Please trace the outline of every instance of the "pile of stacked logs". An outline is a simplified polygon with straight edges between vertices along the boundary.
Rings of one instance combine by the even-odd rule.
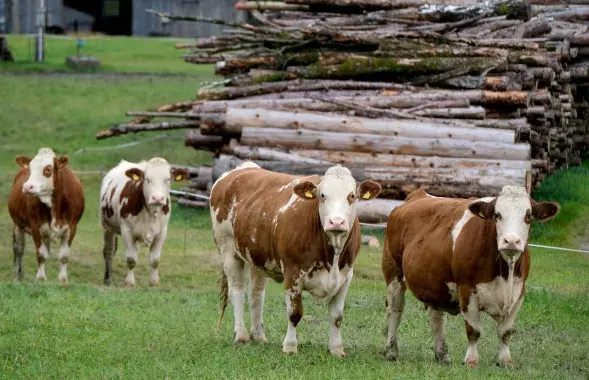
[[[402,199],[415,188],[422,188],[434,195],[466,197],[491,195],[507,184],[521,185],[532,191],[549,173],[580,163],[589,143],[589,7],[567,5],[551,0],[524,1],[520,0],[497,0],[483,3],[470,0],[440,0],[438,5],[421,0],[287,0],[283,2],[239,2],[236,7],[250,12],[257,24],[229,24],[223,36],[197,39],[195,43],[176,45],[181,49],[190,49],[184,60],[194,63],[215,63],[215,71],[226,79],[198,91],[197,100],[162,107],[156,111],[126,113],[140,118],[99,133],[98,139],[135,131],[187,128],[186,145],[213,152],[215,165],[196,175],[190,185],[203,192],[224,171],[249,158],[267,169],[296,174],[320,174],[336,162],[348,166],[359,181],[368,177],[383,184],[383,197]],[[183,16],[157,14],[172,20],[215,21]],[[155,117],[184,119],[180,121],[152,122]],[[566,0],[570,3],[589,3],[589,0]]]

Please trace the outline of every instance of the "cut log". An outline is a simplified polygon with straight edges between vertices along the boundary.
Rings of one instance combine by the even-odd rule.
[[[351,90],[368,90],[372,89],[385,90],[409,90],[413,87],[393,83],[373,82],[317,80],[319,81],[309,80],[294,80],[272,83],[267,83],[237,88],[209,89],[201,89],[198,93],[198,98],[201,99],[215,100],[234,99],[256,95],[267,94],[271,94],[288,91],[319,91],[327,89],[338,90],[336,89]]]
[[[300,4],[287,4],[283,2],[275,1],[239,1],[235,6],[236,9],[241,10],[256,10],[265,11],[263,10],[272,11],[304,11],[309,10],[309,6]]]
[[[377,198],[367,201],[358,201],[356,205],[356,214],[362,223],[378,224],[387,222],[390,212],[396,207],[404,203],[403,201],[397,200],[392,200]]]
[[[415,138],[400,136],[389,137],[380,135],[325,132],[304,129],[290,130],[286,129],[252,128],[243,128],[240,141],[242,145],[268,147],[279,147],[293,149],[345,150],[359,152],[419,155],[451,157],[501,159],[514,160],[530,160],[530,144],[519,144],[483,141],[461,140],[454,138]]]
[[[289,129],[298,128],[318,131],[356,133],[404,137],[455,139],[478,141],[489,141],[505,143],[515,143],[515,135],[513,131],[466,127],[462,126],[442,125],[434,120],[418,120],[374,119],[305,112],[291,112],[262,109],[239,109],[229,108],[225,116],[225,131],[232,133],[240,133],[244,127],[250,127],[274,129]]]
[[[185,146],[190,146],[196,149],[200,149],[204,150],[215,151],[219,150],[223,145],[227,144],[229,139],[225,139],[221,136],[206,136],[201,134],[200,130],[188,130],[186,133],[185,142]]]
[[[97,139],[102,139],[123,134],[147,131],[172,130],[177,129],[182,129],[198,127],[200,123],[199,121],[180,121],[176,122],[166,122],[150,124],[120,124],[97,133],[96,136]]]
[[[422,188],[433,195],[442,196],[464,196],[468,197],[475,196],[480,197],[498,193],[506,185],[513,185],[528,186],[529,172],[521,169],[480,169],[434,168],[406,168],[402,167],[390,168],[375,168],[355,167],[347,166],[357,182],[369,179],[379,182],[383,187],[382,196],[390,195],[403,197],[412,191]],[[313,165],[299,164],[281,161],[254,161],[257,165],[268,170],[295,175],[323,175],[330,165]],[[218,178],[228,170],[235,168],[243,161],[235,157],[222,155],[215,163],[214,170],[214,178]]]
[[[252,147],[237,145],[233,143],[223,148],[223,153],[235,156],[241,159],[259,160],[278,161],[284,161],[302,164],[329,164],[325,161],[306,157],[299,156],[275,149],[259,147]]]
[[[436,118],[446,118],[444,119],[453,118],[476,119],[485,119],[485,108],[478,106],[474,107],[464,108],[433,108],[420,110],[412,113],[423,117]]]
[[[177,198],[177,202],[178,204],[186,207],[199,208],[207,208],[209,207],[209,203],[207,201],[195,200],[183,198]]]
[[[291,77],[309,79],[346,79],[373,80],[409,80],[418,75],[427,75],[443,73],[450,71],[461,70],[475,74],[481,74],[489,69],[507,63],[506,59],[495,59],[472,57],[440,58],[436,57],[426,58],[376,58],[360,57],[354,59],[350,59],[341,63],[332,65],[289,66],[286,71]]]
[[[498,160],[427,156],[400,155],[369,153],[363,153],[348,151],[338,151],[316,150],[307,149],[303,150],[292,149],[289,153],[293,157],[315,159],[317,163],[324,162],[337,163],[347,166],[394,167],[439,168],[461,168],[482,169],[491,168],[520,169],[531,170],[530,161]],[[253,157],[243,157],[254,159]]]

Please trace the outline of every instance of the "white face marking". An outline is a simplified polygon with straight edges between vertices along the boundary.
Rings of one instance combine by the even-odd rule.
[[[50,148],[40,148],[36,156],[31,161],[29,165],[30,171],[30,176],[24,184],[22,189],[24,193],[39,197],[45,203],[46,203],[44,198],[48,198],[49,202],[48,206],[51,207],[51,196],[54,188],[53,179],[53,170],[55,154]],[[50,168],[50,176],[48,177],[44,176],[44,170],[48,165]]]
[[[165,159],[161,158],[153,158],[147,162],[144,174],[143,190],[146,201],[149,205],[157,205],[162,206],[166,204],[171,186],[171,167]]]
[[[497,233],[498,251],[505,251],[522,252],[528,239],[530,227],[530,223],[526,223],[526,215],[531,213],[531,202],[528,194],[523,187],[505,186],[497,198],[495,205],[495,218]]]
[[[356,201],[356,182],[347,168],[339,166],[329,168],[316,189],[319,205],[319,214],[322,226],[326,232],[335,231],[344,232],[348,233],[356,216],[356,211],[355,207]],[[353,196],[354,198],[350,205],[348,198],[349,196]]]

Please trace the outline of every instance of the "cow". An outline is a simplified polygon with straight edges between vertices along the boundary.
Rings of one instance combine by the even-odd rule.
[[[212,186],[210,206],[214,240],[221,257],[221,313],[219,327],[230,295],[234,310],[234,344],[252,341],[267,342],[262,319],[267,278],[284,283],[287,321],[287,332],[283,342],[283,352],[287,354],[297,353],[296,328],[303,315],[302,291],[306,289],[314,298],[327,303],[330,321],[329,352],[338,357],[345,357],[340,334],[345,298],[353,276],[353,265],[361,244],[360,226],[354,208],[358,199],[369,200],[377,196],[382,189],[378,183],[369,180],[363,181],[358,187],[349,169],[338,165],[329,168],[322,177],[317,175],[302,177],[264,170],[250,160],[223,174]],[[251,336],[248,336],[244,320],[244,271],[246,263],[249,268],[249,300],[251,320]]]
[[[478,366],[479,359],[477,343],[482,330],[480,312],[484,311],[496,321],[500,347],[497,365],[512,366],[512,359],[508,345],[516,317],[524,299],[526,281],[530,268],[530,255],[528,243],[531,221],[543,222],[552,219],[559,213],[560,207],[557,203],[534,201],[522,186],[504,186],[498,196],[478,199],[457,199],[434,197],[421,190],[416,190],[409,195],[404,203],[393,210],[388,219],[382,261],[382,270],[387,284],[387,310],[388,332],[385,354],[388,360],[398,359],[397,333],[404,309],[405,295],[407,287],[429,310],[430,325],[435,336],[435,360],[445,363],[450,362],[445,339],[445,324],[446,314],[455,315],[461,314],[465,322],[468,345],[463,363],[471,367]]]
[[[14,224],[13,239],[14,264],[16,280],[22,280],[24,276],[22,262],[25,245],[25,234],[32,235],[37,254],[38,270],[36,278],[42,281],[46,280],[45,264],[49,254],[51,241],[60,243],[59,254],[60,268],[58,276],[59,282],[64,285],[68,284],[67,265],[69,261],[69,250],[76,234],[78,224],[84,212],[85,203],[83,186],[80,181],[68,166],[69,160],[67,156],[58,156],[49,148],[40,148],[33,159],[25,156],[15,156],[15,163],[21,167],[14,180],[8,202],[8,210]]]
[[[123,160],[115,167],[109,171],[103,179],[100,194],[100,217],[104,239],[103,253],[105,264],[104,285],[111,285],[113,259],[117,246],[117,235],[121,235],[125,246],[128,271],[125,282],[126,286],[131,287],[135,286],[134,268],[137,261],[138,249],[140,245],[146,245],[150,247],[150,265],[151,271],[150,282],[152,286],[159,284],[159,274],[158,269],[162,247],[166,238],[168,225],[170,217],[170,195],[171,181],[181,181],[189,178],[188,170],[173,168],[164,158],[156,157],[146,161],[133,163]]]

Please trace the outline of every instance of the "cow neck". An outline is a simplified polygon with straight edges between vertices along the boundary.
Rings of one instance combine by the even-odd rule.
[[[68,211],[68,200],[66,195],[66,191],[64,177],[65,171],[70,169],[64,167],[60,169],[56,166],[53,177],[53,189],[51,199],[51,209],[52,225],[57,222],[61,220],[67,219],[64,214]]]
[[[512,258],[502,254],[497,247],[497,242],[496,223],[491,220],[485,222],[485,227],[489,226],[491,239],[490,239],[488,244],[493,248],[485,251],[493,254],[499,275],[507,281],[508,291],[503,293],[503,304],[504,309],[503,311],[504,315],[508,315],[510,313],[513,306],[509,299],[513,293],[514,289],[515,270],[521,268],[522,253],[518,254]],[[484,236],[489,236],[485,234]]]

